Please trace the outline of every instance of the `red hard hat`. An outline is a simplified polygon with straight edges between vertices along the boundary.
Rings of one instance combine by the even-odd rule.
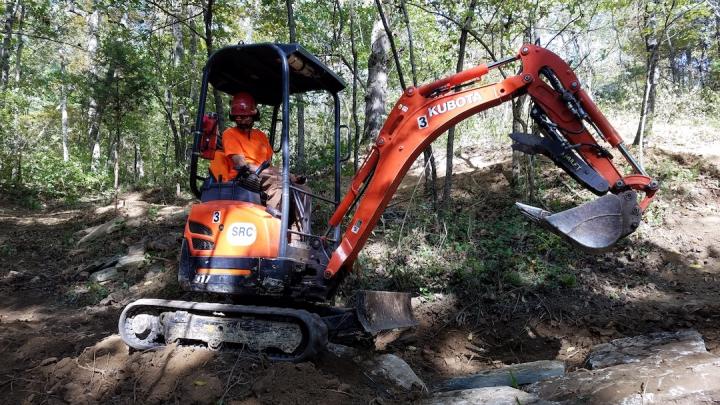
[[[232,100],[231,105],[230,115],[237,116],[256,116],[258,112],[256,103],[252,95],[246,92],[241,92],[234,95]]]

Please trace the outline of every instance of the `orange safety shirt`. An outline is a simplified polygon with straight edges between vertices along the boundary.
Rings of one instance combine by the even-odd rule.
[[[263,131],[253,128],[249,134],[241,132],[236,126],[225,130],[222,136],[223,151],[216,151],[214,159],[210,162],[210,169],[216,180],[229,181],[235,178],[237,175],[231,155],[242,155],[247,163],[254,166],[258,166],[265,161],[272,159],[273,151],[267,137]]]

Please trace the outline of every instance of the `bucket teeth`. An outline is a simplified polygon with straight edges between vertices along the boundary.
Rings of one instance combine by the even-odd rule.
[[[563,237],[584,250],[592,252],[602,252],[612,247],[618,240],[634,231],[639,226],[641,211],[637,202],[637,197],[635,191],[628,191],[618,194],[609,194],[576,207],[557,213],[553,213],[534,207],[519,203],[515,203],[524,215],[554,233]]]
[[[542,221],[546,217],[552,215],[552,213],[537,207],[532,206],[517,202],[515,204],[517,208],[521,211],[521,213],[534,222],[538,222]]]

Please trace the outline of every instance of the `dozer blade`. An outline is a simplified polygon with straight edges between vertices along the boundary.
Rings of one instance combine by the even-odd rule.
[[[592,252],[602,252],[610,248],[621,238],[631,233],[638,227],[641,217],[641,211],[637,202],[637,194],[633,191],[626,191],[616,195],[608,194],[597,199],[558,213],[553,213],[534,207],[520,203],[515,203],[524,215],[552,232],[561,236],[583,249]]]
[[[418,322],[413,315],[409,293],[361,290],[357,296],[357,316],[360,323],[366,332],[373,334],[383,331],[402,328],[407,328],[417,326]]]

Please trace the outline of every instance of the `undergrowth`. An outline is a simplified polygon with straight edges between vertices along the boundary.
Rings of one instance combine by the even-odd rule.
[[[461,175],[456,181],[455,201],[447,212],[436,212],[426,197],[417,196],[412,200],[386,210],[373,238],[360,255],[352,287],[406,291],[423,296],[435,293],[451,292],[466,298],[490,292],[494,293],[519,289],[529,290],[574,288],[578,286],[578,274],[583,268],[592,267],[596,257],[569,244],[559,237],[526,220],[512,204],[523,197],[514,195],[505,176],[479,171]],[[645,226],[653,227],[662,222],[665,212],[684,200],[685,187],[698,181],[706,172],[701,161],[654,150],[649,155],[649,170],[661,182],[660,201],[652,204],[644,216]],[[540,166],[536,183],[536,204],[552,211],[564,210],[596,197],[587,191],[575,189],[574,182],[558,171]],[[625,249],[631,242],[629,238],[618,242],[618,249]]]

